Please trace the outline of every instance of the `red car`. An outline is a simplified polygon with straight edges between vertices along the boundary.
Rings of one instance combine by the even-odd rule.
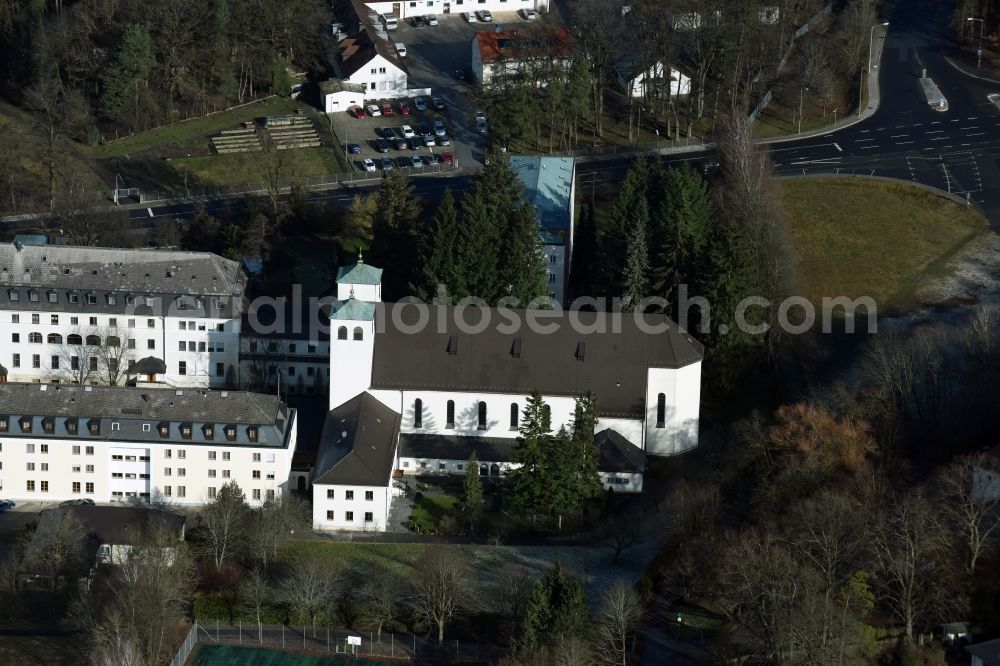
[[[366,119],[366,114],[363,108],[360,106],[355,105],[348,109],[348,113],[356,118],[361,119]]]
[[[401,115],[408,116],[412,114],[412,109],[408,102],[399,102],[399,111]]]
[[[440,157],[443,162],[448,165],[454,165],[454,157],[452,153],[448,152],[440,152]]]
[[[393,110],[391,104],[387,103],[382,105],[382,112],[383,116],[393,116]]]

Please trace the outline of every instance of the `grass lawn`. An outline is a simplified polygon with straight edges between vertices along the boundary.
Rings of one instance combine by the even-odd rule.
[[[946,275],[948,260],[981,234],[989,233],[986,222],[976,210],[962,206],[926,190],[904,184],[858,179],[816,178],[784,180],[782,184],[797,262],[798,292],[815,303],[826,297],[846,296],[850,297],[871,296],[879,304],[880,310],[905,310],[915,305],[915,291],[922,281]]]
[[[166,125],[91,148],[91,153],[95,158],[104,159],[156,149],[188,150],[192,148],[200,152],[207,151],[207,137],[223,129],[234,127],[241,122],[265,116],[289,113],[302,106],[303,102],[283,97],[273,97],[240,108]]]
[[[80,664],[80,654],[83,637],[75,635],[56,633],[47,636],[47,629],[37,627],[39,635],[4,635],[0,643],[0,664],[7,666],[33,666],[40,664],[55,666]],[[30,632],[31,628],[24,628],[25,632]]]
[[[201,156],[176,158],[169,160],[169,164],[174,172],[182,174],[186,171],[193,182],[209,185],[218,185],[261,182],[264,178],[257,163],[259,153],[246,153],[247,154]],[[323,147],[316,147],[281,151],[278,156],[280,166],[279,171],[282,178],[300,178],[310,176],[323,176],[339,172],[341,168],[333,152]]]
[[[455,513],[458,499],[454,497],[437,495],[433,496],[423,495],[415,501],[413,510],[410,517],[412,528],[420,533],[425,533],[436,531],[441,521],[446,515]]]
[[[394,662],[384,661],[376,661],[341,655],[329,655],[325,656],[304,654],[291,651],[272,650],[263,648],[222,645],[202,644],[197,647],[189,663],[195,666],[338,666],[350,664],[362,666],[371,665],[383,665],[387,666]]]

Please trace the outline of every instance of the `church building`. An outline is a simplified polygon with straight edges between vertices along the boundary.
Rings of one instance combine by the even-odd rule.
[[[330,308],[330,404],[313,473],[313,522],[316,529],[386,531],[396,478],[411,475],[465,475],[466,460],[475,451],[482,476],[503,476],[514,467],[520,415],[531,392],[539,390],[550,410],[553,431],[571,423],[576,398],[590,391],[595,395],[599,418],[595,431],[600,474],[605,486],[619,492],[641,492],[646,456],[668,456],[684,452],[698,445],[702,345],[664,315],[570,311],[539,311],[381,302],[381,270],[359,261],[339,271],[337,302]]]

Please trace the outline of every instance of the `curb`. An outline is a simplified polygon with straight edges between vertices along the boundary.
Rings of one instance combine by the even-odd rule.
[[[994,84],[1000,85],[1000,79],[980,75],[968,70],[964,66],[948,56],[942,56],[946,63],[961,74],[968,77]]]
[[[930,185],[914,181],[883,176],[874,176],[862,174],[847,174],[818,173],[805,175],[795,174],[777,176],[779,180],[792,179],[808,179],[813,178],[836,179],[857,179],[878,181],[910,186],[924,190],[941,198],[947,199],[961,206],[974,209],[986,216],[985,211],[972,201],[963,198]]]

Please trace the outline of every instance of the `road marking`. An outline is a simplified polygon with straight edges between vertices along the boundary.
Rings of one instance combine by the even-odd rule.
[[[947,140],[947,137],[937,137],[930,139],[930,141],[934,141]]]
[[[149,216],[150,217],[155,217],[153,212],[152,208],[148,208],[146,209]]]
[[[863,131],[859,131],[859,133],[867,133],[871,131],[872,130],[861,130]]]
[[[979,117],[971,117],[967,118],[967,120],[974,120],[978,118]]]
[[[969,137],[978,136],[982,136],[985,135],[985,132],[981,132],[977,133],[970,133],[965,136]]]
[[[828,158],[824,159],[812,160],[799,161],[791,162],[790,165],[818,164],[830,164],[838,162],[842,159],[838,157],[836,158]]]
[[[838,143],[833,143],[834,147],[839,151],[837,152],[843,152],[843,150],[839,145]]]
[[[957,118],[955,119],[950,120],[950,122],[959,122],[962,120]]]
[[[871,142],[877,140],[873,138],[866,138],[864,139],[856,139],[855,141],[856,143],[865,142]]]
[[[900,126],[895,126],[896,130],[897,129],[908,127],[905,125],[898,125]]]
[[[922,125],[922,123],[918,123],[918,124],[913,125],[913,127],[921,127]]]
[[[806,150],[812,148],[817,148],[825,146],[836,145],[828,143],[826,144],[818,144],[810,146],[800,147],[793,147],[776,149],[772,149],[771,153],[772,152],[779,152],[793,150]]]
[[[900,142],[896,142],[895,145],[906,145],[915,143],[916,142],[912,140],[910,141]]]
[[[932,130],[930,131],[926,131],[925,134],[931,134],[944,133],[944,130]]]
[[[967,127],[960,127],[959,130],[962,131],[978,129],[980,129],[976,126],[969,126]]]
[[[879,147],[880,146],[864,146],[859,148],[862,150],[871,149],[875,149]]]
[[[941,121],[934,121],[929,124],[934,125],[941,124]]]

